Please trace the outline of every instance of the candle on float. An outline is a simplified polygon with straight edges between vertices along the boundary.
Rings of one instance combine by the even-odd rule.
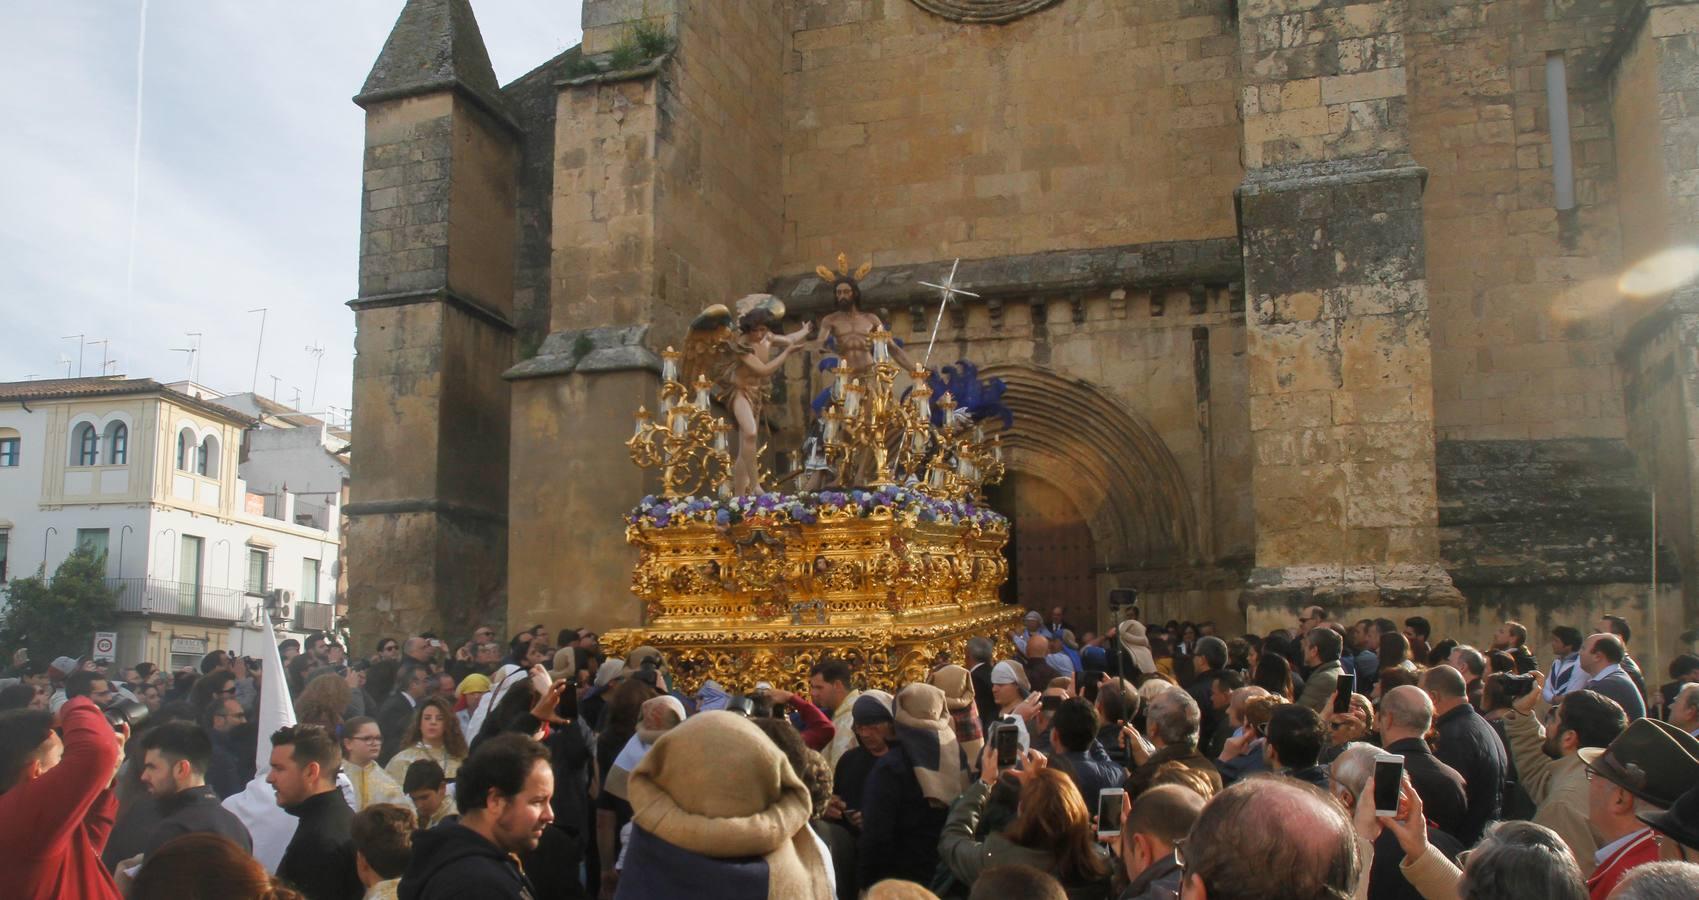
[[[834,411],[830,411],[823,417],[822,428],[822,439],[823,443],[830,444],[836,441],[839,418],[838,414]]]
[[[705,376],[699,376],[696,383],[696,392],[695,405],[700,409],[708,409],[710,402],[710,383]]]
[[[688,411],[682,406],[676,406],[671,411],[672,415],[671,422],[672,428],[672,432],[675,436],[682,437],[686,434],[689,421]]]
[[[931,389],[923,383],[916,385],[911,394],[916,411],[921,418],[926,421],[930,421],[930,403]]]
[[[994,436],[992,442],[993,458],[999,463],[1003,463],[1003,448],[1000,440],[1000,436]]]
[[[870,334],[873,360],[877,363],[883,363],[889,361],[889,348],[888,344],[889,332],[877,330]]]
[[[662,354],[662,377],[664,381],[671,382],[677,379],[680,354],[669,345]]]
[[[640,406],[635,415],[635,425],[633,437],[640,437],[644,434],[645,427],[648,423],[649,415],[645,407]]]
[[[846,368],[840,361],[840,365],[834,370],[834,381],[832,386],[833,396],[835,400],[841,401],[844,399],[848,377],[848,373]]]
[[[846,390],[844,398],[845,413],[850,416],[856,415],[859,409],[863,390],[860,381],[856,380],[852,382]]]

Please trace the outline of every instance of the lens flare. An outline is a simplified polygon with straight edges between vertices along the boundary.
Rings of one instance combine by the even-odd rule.
[[[1618,290],[1628,297],[1645,298],[1665,294],[1684,286],[1699,275],[1699,246],[1678,246],[1661,251],[1638,262],[1627,270],[1618,281]]]

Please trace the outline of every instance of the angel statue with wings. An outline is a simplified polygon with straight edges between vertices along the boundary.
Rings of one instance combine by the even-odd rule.
[[[736,302],[734,311],[719,303],[706,309],[691,323],[683,358],[685,384],[695,383],[698,375],[705,375],[715,384],[715,394],[731,411],[739,437],[732,476],[734,494],[740,496],[755,494],[760,489],[756,459],[759,451],[757,434],[773,377],[790,353],[803,347],[811,328],[807,325],[789,334],[773,333],[785,314],[784,304],[771,294],[751,294]]]

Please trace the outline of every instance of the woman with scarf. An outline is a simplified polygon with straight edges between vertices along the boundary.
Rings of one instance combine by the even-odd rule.
[[[815,805],[808,789],[775,741],[751,720],[725,710],[696,714],[656,742],[628,779],[634,813],[629,847],[620,877],[618,897],[642,900],[688,897],[704,900],[829,900],[834,894],[827,853],[808,826]]]
[[[1141,683],[1144,678],[1158,671],[1145,626],[1133,618],[1121,622],[1116,629],[1121,669],[1121,677],[1136,684]]]
[[[965,668],[955,665],[947,665],[931,672],[927,681],[944,692],[946,705],[955,728],[957,739],[970,763],[976,763],[984,744],[984,728],[979,719],[975,703],[975,695],[969,671]]]
[[[897,739],[894,747],[873,767],[864,791],[862,832],[858,849],[858,882],[869,886],[887,878],[899,878],[923,884],[930,881],[938,861],[938,843],[950,804],[968,783],[968,766],[947,708],[944,691],[930,684],[909,684],[896,695],[893,706]]]
[[[1071,900],[1104,900],[1112,895],[1111,862],[1105,849],[1097,844],[1089,810],[1071,777],[1047,766],[1044,756],[1031,750],[1023,754],[1021,768],[1012,773],[1020,786],[1015,820],[1006,828],[980,841],[975,834],[999,775],[994,748],[987,747],[981,761],[981,776],[964,792],[950,814],[940,841],[939,853],[951,874],[970,887],[986,867],[1010,864],[1028,865],[1055,876]]]

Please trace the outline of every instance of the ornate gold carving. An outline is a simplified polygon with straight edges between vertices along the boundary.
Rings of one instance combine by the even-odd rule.
[[[1003,525],[940,524],[878,508],[866,517],[823,511],[819,522],[778,528],[751,522],[717,528],[694,522],[659,527],[633,524],[626,535],[640,551],[632,582],[633,593],[645,604],[644,627],[610,632],[602,640],[611,655],[622,656],[641,643],[661,648],[682,688],[693,692],[709,677],[732,690],[751,691],[758,680],[796,691],[806,687],[808,669],[826,656],[850,661],[866,686],[889,690],[923,677],[941,652],[963,662],[967,638],[983,634],[1007,647],[1007,632],[1017,625],[1022,611],[1002,605],[997,594],[1008,569],[1000,554],[1008,533]]]

